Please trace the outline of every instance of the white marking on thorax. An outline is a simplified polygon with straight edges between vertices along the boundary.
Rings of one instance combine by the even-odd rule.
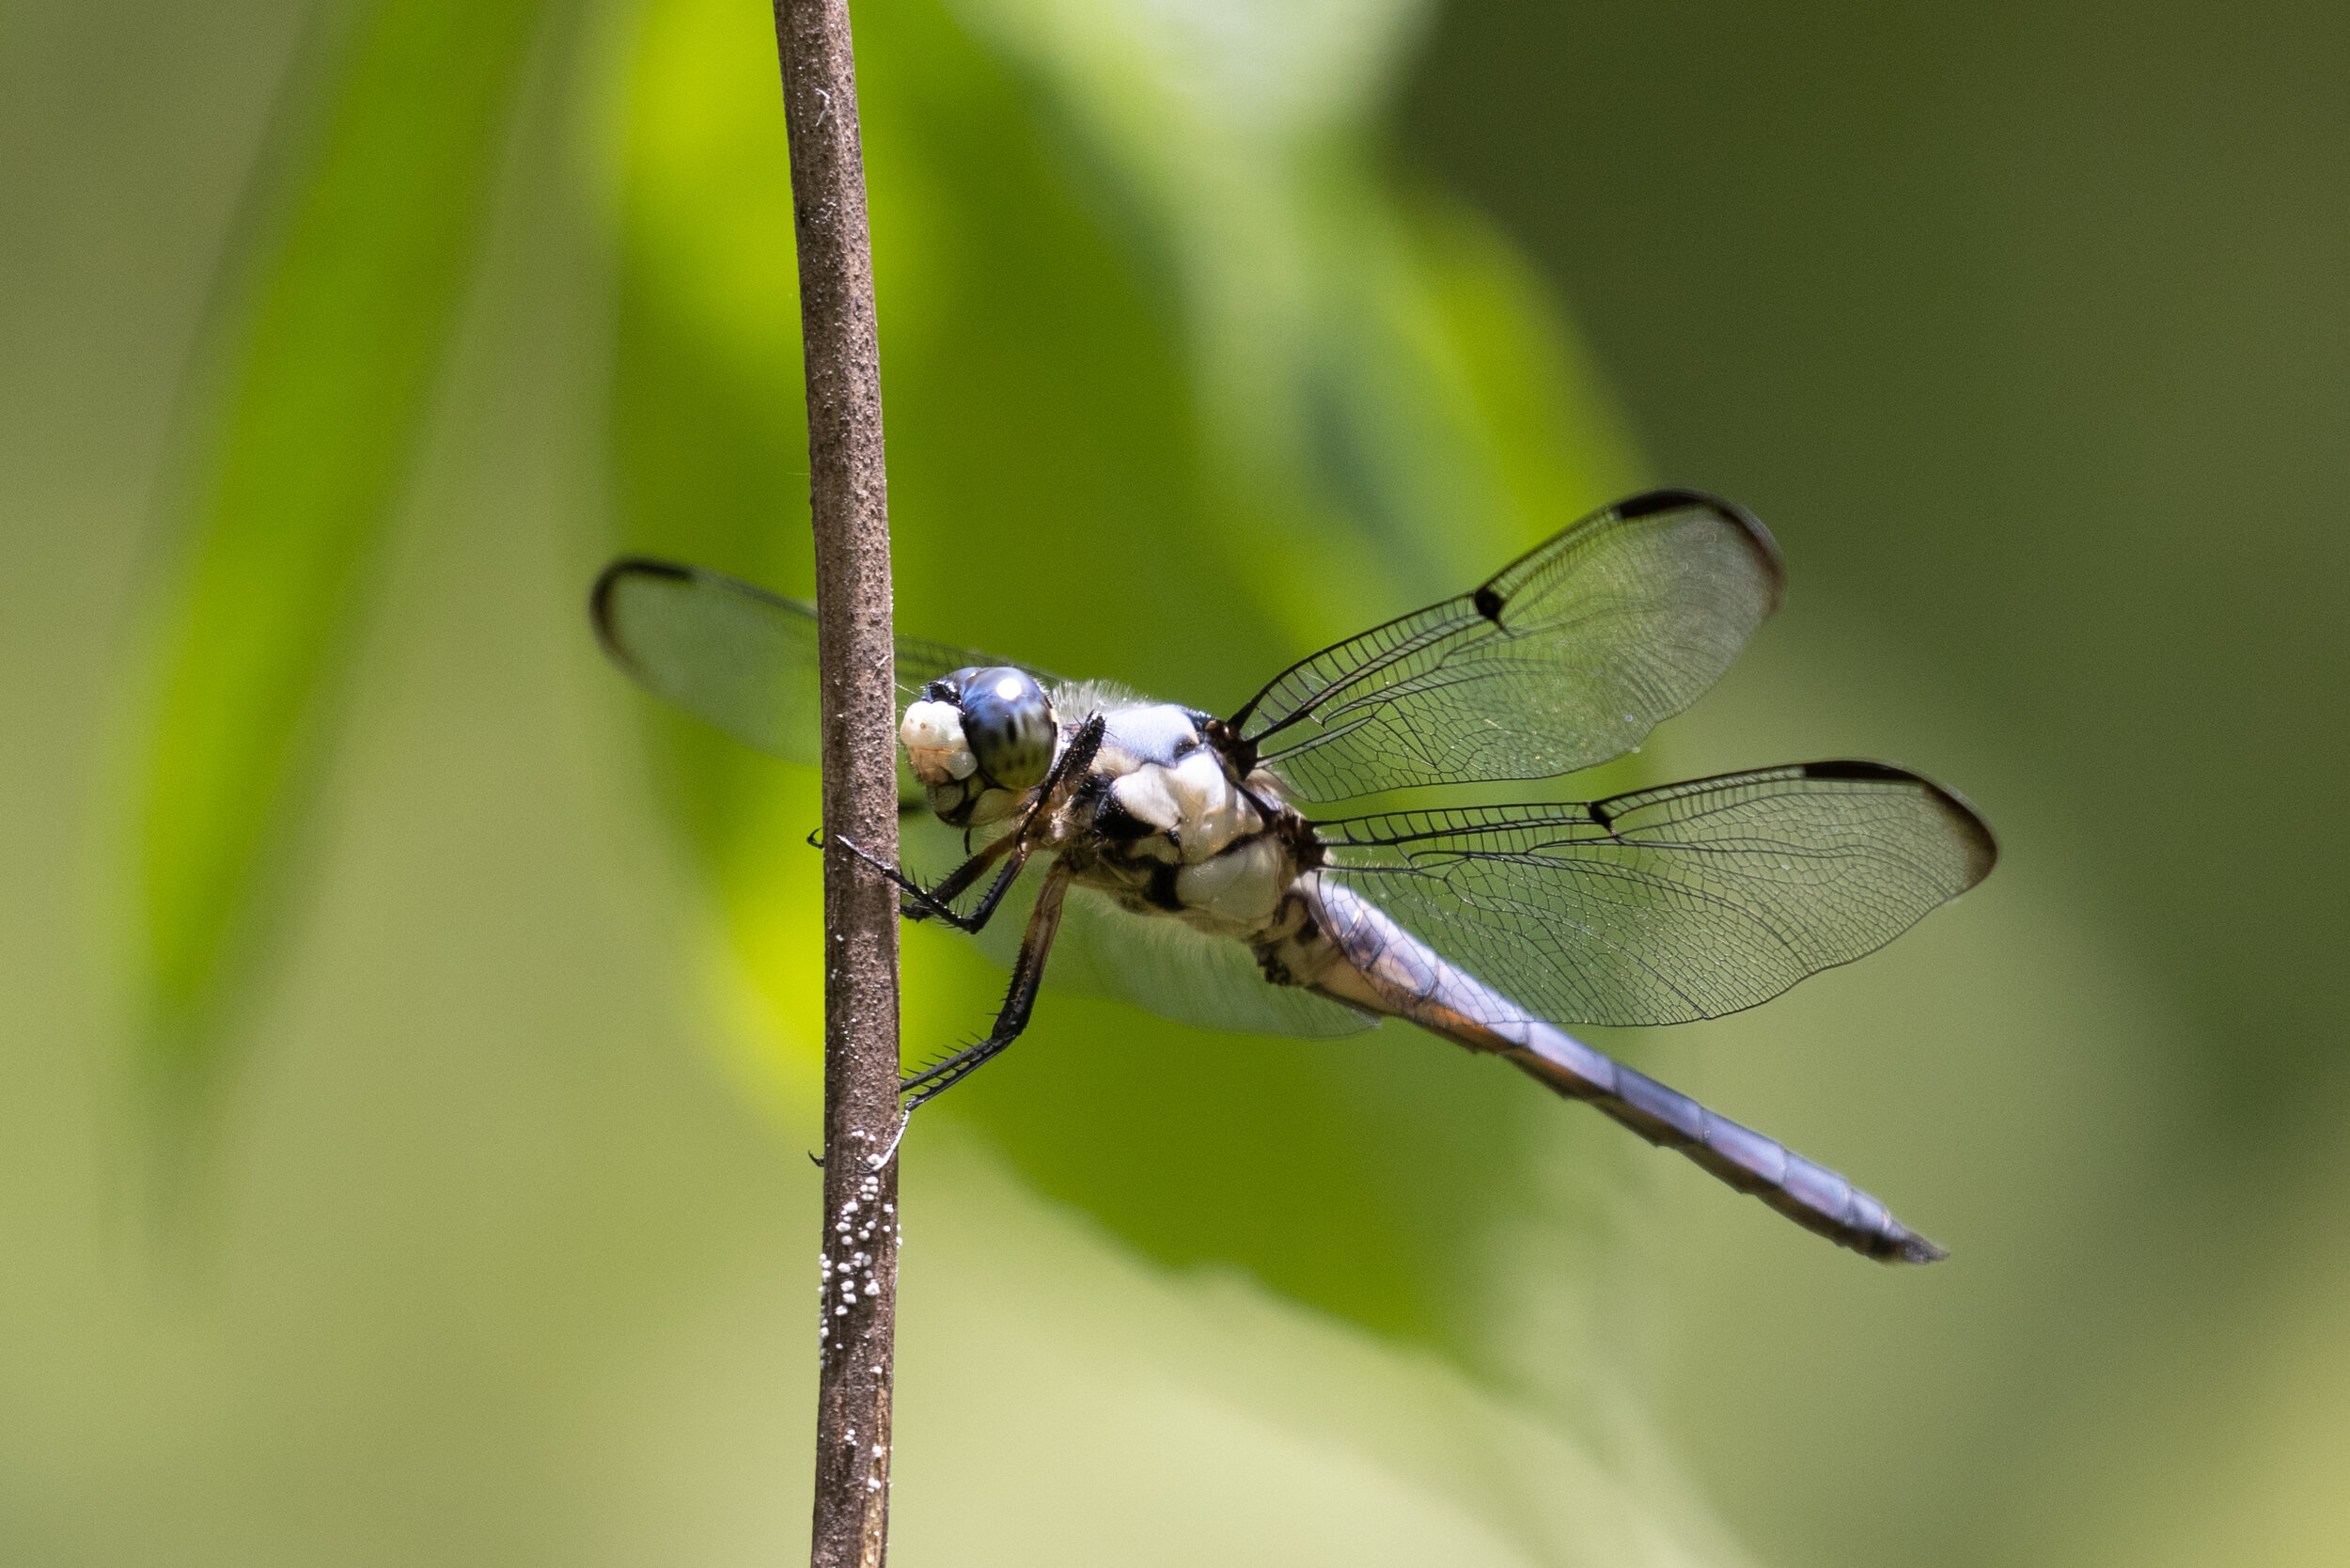
[[[1246,938],[1255,935],[1272,919],[1282,902],[1290,880],[1288,860],[1282,844],[1272,835],[1262,835],[1245,841],[1208,860],[1184,867],[1176,876],[1176,893],[1196,926]]]
[[[1110,792],[1126,812],[1162,831],[1176,848],[1183,864],[1197,866],[1214,857],[1237,840],[1259,832],[1263,824],[1253,806],[1232,787],[1214,750],[1200,746],[1171,766],[1147,762],[1113,781]]]
[[[1174,704],[1141,703],[1105,709],[1104,737],[1094,768],[1114,775],[1123,775],[1145,763],[1170,764],[1200,746],[1200,738],[1187,713]]]
[[[1167,705],[1132,708],[1111,714],[1097,769],[1110,776],[1110,794],[1125,812],[1159,832],[1131,845],[1131,859],[1178,865],[1174,891],[1182,909],[1167,912],[1207,933],[1248,939],[1263,929],[1281,906],[1291,869],[1284,846],[1267,833],[1261,810],[1229,779],[1220,754],[1201,742],[1187,713]]]

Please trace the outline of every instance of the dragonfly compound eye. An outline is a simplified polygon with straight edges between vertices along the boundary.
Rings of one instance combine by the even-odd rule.
[[[1058,730],[1051,703],[1036,682],[1023,670],[1005,666],[958,671],[963,734],[981,771],[998,787],[1026,791],[1043,781],[1053,763]]]

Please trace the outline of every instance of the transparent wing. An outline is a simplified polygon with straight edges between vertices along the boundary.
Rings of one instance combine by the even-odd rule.
[[[1665,786],[1593,803],[1497,807],[1398,813],[1316,824],[1331,860],[1323,875],[1354,886],[1434,951],[1484,981],[1529,1017],[1555,1024],[1654,1025],[1717,1016],[1763,1002],[1811,974],[1868,954],[1989,873],[1998,852],[1990,831],[1963,801],[1919,776],[1877,763],[1839,761],[1800,764]]]
[[[604,569],[591,594],[590,615],[604,651],[647,690],[769,755],[812,766],[819,764],[816,624],[813,607],[707,569],[643,558],[623,558]],[[965,650],[901,635],[896,639],[896,679],[900,714],[928,682],[961,667],[1017,663]],[[900,757],[901,800],[919,801],[923,792]],[[1021,665],[1048,683],[1058,679]]]
[[[1338,1002],[1266,981],[1247,949],[1237,941],[1209,937],[1172,917],[1133,915],[1095,889],[1072,886],[1042,981],[1046,989],[1120,1001],[1170,1019],[1216,1032],[1320,1038],[1357,1033],[1378,1021]],[[925,814],[902,823],[901,851],[905,867],[919,879],[932,883],[964,858],[963,835]],[[1050,857],[1039,856],[974,942],[995,963],[1009,969]]]
[[[1667,490],[1637,496],[1581,520],[1506,568],[1481,587],[1333,646],[1285,670],[1242,710],[1231,724],[1301,799],[1332,800],[1409,786],[1547,777],[1599,764],[1632,748],[1656,723],[1684,710],[1711,686],[1778,601],[1782,576],[1775,541],[1757,520],[1729,503],[1690,491]]]

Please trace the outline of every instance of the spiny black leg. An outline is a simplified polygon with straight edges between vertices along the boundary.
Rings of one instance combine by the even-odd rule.
[[[932,893],[905,876],[898,866],[871,854],[846,835],[835,835],[836,839],[854,855],[911,897],[927,901],[932,898]],[[810,833],[806,839],[809,847],[821,850],[826,846],[819,829]]]
[[[1015,836],[1009,835],[987,847],[932,888],[926,888],[905,875],[900,868],[878,857],[844,835],[835,835],[841,844],[907,895],[901,907],[901,917],[916,920],[938,918],[964,932],[976,932],[984,926],[1026,857],[1024,848],[972,917],[958,916],[949,902],[966,890],[983,870],[1017,845]],[[816,834],[809,837],[811,846],[822,847]]]
[[[900,1090],[907,1115],[1007,1049],[1026,1027],[1062,909],[1070,874],[1058,864],[1045,880],[1017,956],[1006,999],[989,1037],[901,1079]]]
[[[1026,866],[1030,852],[1024,839],[1010,835],[998,843],[1012,846],[1010,859],[969,916],[958,915],[948,902],[965,891],[980,870],[1004,852],[994,846],[972,859],[932,890],[917,894],[926,907],[919,911],[909,908],[901,911],[910,918],[937,918],[952,928],[972,934],[983,930]]]
[[[903,1109],[907,1115],[933,1099],[1010,1046],[1025,1028],[1026,1019],[1008,1027],[1000,1017],[995,1031],[986,1039],[955,1053],[917,1074],[901,1079],[900,1092],[903,1098]]]
[[[979,925],[964,925],[949,912],[940,912],[940,917],[966,931],[978,931],[1004,896],[1028,852],[1029,837],[1037,822],[1065,779],[1089,770],[1105,733],[1105,718],[1098,713],[1088,720],[1059,754],[1051,772],[1035,792],[1016,831],[1002,838],[923,896],[928,904],[957,897],[976,880],[980,867],[1011,844],[1018,845],[1013,863],[991,888],[973,917]],[[896,877],[901,886],[909,886],[902,877]]]
[[[925,888],[906,876],[901,868],[880,859],[845,836],[838,836],[845,846],[908,896],[901,905],[901,917],[917,920],[934,918],[969,934],[983,930],[1023,870],[1029,852],[1029,835],[1037,820],[1065,778],[1085,773],[1098,753],[1105,732],[1105,717],[1098,713],[1088,719],[1058,757],[1051,772],[1036,791],[1018,829],[1000,838],[969,859],[933,887]],[[951,902],[969,888],[989,865],[1008,852],[1012,852],[1012,862],[1003,870],[970,916],[960,916],[951,907]],[[809,835],[810,845],[821,847],[817,835]]]
[[[955,929],[975,934],[987,925],[1011,886],[1025,869],[1029,851],[1024,836],[1004,867],[970,916],[961,917],[948,909],[941,917]]]
[[[1071,776],[1081,774],[1089,769],[1104,741],[1106,726],[1105,715],[1097,713],[1085,721],[1057,761],[1052,776],[1047,781],[1047,789]]]
[[[909,1114],[965,1077],[1012,1044],[1027,1027],[1041,976],[1015,974],[1004,1005],[989,1036],[901,1079],[900,1093],[904,1099],[904,1110]]]

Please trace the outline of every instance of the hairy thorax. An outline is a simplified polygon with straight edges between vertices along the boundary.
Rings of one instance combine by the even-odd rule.
[[[1078,881],[1101,888],[1135,913],[1171,915],[1207,933],[1254,941],[1277,921],[1296,871],[1295,830],[1303,825],[1279,800],[1272,778],[1261,772],[1244,779],[1205,733],[1206,716],[1173,705],[1136,705],[1108,712],[1102,747],[1068,810]]]
[[[1103,714],[1103,738],[1084,776],[1060,786],[1045,807],[1049,816],[1032,829],[1035,846],[1059,857],[1078,884],[1103,890],[1134,914],[1177,918],[1210,935],[1234,938],[1259,948],[1294,931],[1301,919],[1297,874],[1320,861],[1310,828],[1281,800],[1276,780],[1261,769],[1245,776],[1216,742],[1220,732],[1207,714],[1175,705],[1140,702],[1090,687],[1058,693],[1060,712]],[[1018,828],[1034,799],[1033,793],[995,788],[964,762],[958,733],[919,707],[910,710],[903,739],[937,817],[984,841]],[[1063,725],[1063,749],[1086,728],[1084,719]]]

